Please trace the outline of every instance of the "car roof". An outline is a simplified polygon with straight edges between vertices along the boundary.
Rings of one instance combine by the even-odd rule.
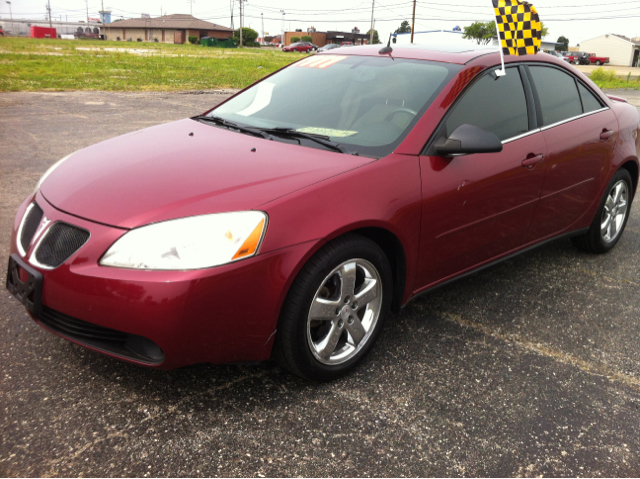
[[[391,57],[400,58],[439,61],[463,65],[478,57],[499,52],[498,47],[490,47],[474,48],[474,45],[420,45],[414,44],[404,45],[392,45]],[[348,55],[371,56],[380,56],[380,50],[387,45],[381,44],[376,45],[370,45],[360,46],[354,49],[345,49],[343,54]]]

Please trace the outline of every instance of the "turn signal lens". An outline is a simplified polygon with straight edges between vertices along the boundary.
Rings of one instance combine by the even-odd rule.
[[[265,220],[262,219],[232,258],[234,260],[247,256],[253,255],[257,249],[261,240],[264,227]]]

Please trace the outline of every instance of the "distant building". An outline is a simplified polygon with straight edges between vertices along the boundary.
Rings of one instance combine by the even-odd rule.
[[[83,35],[91,35],[97,37],[101,33],[102,25],[91,21],[88,25],[86,22],[69,22],[52,19],[51,27],[56,29],[56,33],[59,39],[63,35],[73,37],[81,31]],[[0,25],[3,25],[6,32],[16,36],[27,37],[31,36],[31,27],[38,27],[49,28],[50,24],[48,20],[35,20],[15,19],[12,23],[10,19],[0,18]]]
[[[622,35],[614,34],[607,34],[588,40],[582,41],[579,46],[579,51],[589,53],[594,53],[598,56],[609,57],[610,61],[609,65],[626,66],[630,66],[635,67],[639,66],[639,60],[640,44],[637,38],[631,39]]]
[[[315,31],[315,28],[310,28],[306,34],[299,31],[291,32],[285,32],[285,45],[290,45],[292,42],[291,37],[312,36],[312,41],[310,42],[319,47],[325,46],[327,44],[341,44],[347,42],[349,42],[354,45],[364,45],[369,43],[369,35],[356,33],[360,31],[356,28],[351,32],[340,32],[336,31],[320,32]]]
[[[233,37],[233,29],[201,20],[186,14],[173,14],[154,18],[141,18],[116,21],[105,26],[104,31],[107,40],[126,41],[140,41],[179,44],[187,43],[189,36],[195,36],[199,39],[206,37],[212,37],[220,39],[227,39]]]

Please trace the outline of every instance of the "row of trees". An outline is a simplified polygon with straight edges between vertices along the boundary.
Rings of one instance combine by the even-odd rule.
[[[475,22],[469,26],[464,26],[464,31],[463,38],[474,40],[480,45],[486,45],[491,42],[493,38],[498,36],[498,34],[495,22],[491,21],[487,22]],[[543,22],[541,22],[542,29],[541,30],[542,39],[548,35],[548,29],[545,27]]]

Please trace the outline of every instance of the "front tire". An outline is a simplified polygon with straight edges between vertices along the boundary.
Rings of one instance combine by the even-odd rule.
[[[306,53],[310,53],[311,49],[309,48],[307,48],[306,51]]]
[[[600,254],[610,251],[617,243],[621,237],[629,217],[633,191],[631,175],[626,169],[621,168],[614,176],[607,188],[595,217],[587,233],[571,238],[574,245],[587,253]]]
[[[385,254],[375,242],[357,235],[348,235],[330,242],[317,252],[302,269],[292,286],[282,311],[275,342],[273,356],[281,365],[297,375],[309,380],[328,381],[341,377],[353,370],[372,348],[380,332],[391,305],[393,288],[391,268]]]

